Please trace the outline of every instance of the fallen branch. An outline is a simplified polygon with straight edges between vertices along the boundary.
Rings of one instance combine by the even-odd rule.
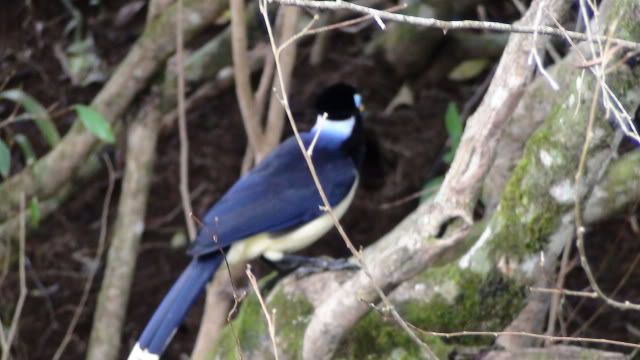
[[[508,24],[484,21],[467,20],[457,21],[446,21],[430,18],[425,18],[400,14],[396,14],[363,6],[353,3],[345,1],[328,2],[324,1],[302,0],[270,0],[268,1],[288,5],[313,9],[334,10],[348,10],[359,13],[371,15],[375,18],[411,24],[424,27],[437,28],[442,29],[445,33],[450,30],[455,30],[466,29],[496,31],[513,33],[532,34],[536,32],[541,35],[548,35],[562,37],[568,36],[572,39],[582,41],[587,40],[595,42],[607,40],[607,37],[601,35],[590,37],[585,34],[571,31],[565,32],[549,26],[534,26],[527,24]],[[609,40],[612,44],[636,50],[640,50],[640,43],[628,40],[615,38]]]
[[[153,103],[142,108],[139,113],[140,118],[134,120],[127,132],[127,152],[126,163],[116,222],[113,231],[105,272],[97,302],[87,354],[88,360],[114,360],[118,357],[121,335],[121,331],[129,298],[140,241],[143,231],[150,183],[161,116],[157,104]]]
[[[184,46],[183,31],[183,0],[177,0],[177,17],[175,35],[176,33],[176,48],[175,61],[177,77],[177,93],[176,91],[178,113],[179,141],[180,147],[179,151],[180,155],[179,166],[180,172],[179,191],[188,235],[191,240],[195,239],[196,233],[196,227],[193,218],[193,212],[189,192],[189,142],[186,123],[185,86]]]
[[[106,240],[108,225],[109,209],[116,180],[115,175],[115,171],[110,159],[104,155],[105,164],[107,165],[109,181],[108,186],[103,204],[98,245],[93,263],[95,264],[84,287],[81,298],[70,322],[64,337],[55,353],[53,357],[54,360],[60,359],[70,340],[88,299],[89,293],[93,284],[102,259]]]
[[[232,37],[231,46],[233,53],[233,66],[235,82],[235,90],[245,131],[248,141],[248,145],[253,151],[253,157],[259,161],[264,157],[265,153],[263,149],[262,132],[260,121],[261,120],[257,115],[255,99],[251,85],[248,57],[247,25],[246,21],[245,5],[243,0],[231,1],[231,31]]]

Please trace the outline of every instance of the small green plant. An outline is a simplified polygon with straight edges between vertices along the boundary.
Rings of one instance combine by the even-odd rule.
[[[21,89],[11,89],[0,92],[0,100],[5,100],[13,102],[24,109],[24,113],[3,122],[3,126],[12,122],[28,120],[33,120],[46,143],[52,148],[56,146],[61,141],[61,137],[47,109],[38,101],[33,97]],[[112,143],[115,141],[114,135],[109,122],[97,111],[92,107],[78,104],[72,107],[76,112],[79,119],[88,131],[105,142]],[[36,155],[30,141],[25,135],[18,133],[12,138],[13,142],[0,139],[0,176],[4,177],[8,177],[11,169],[11,161],[10,144],[16,143],[19,147],[24,157],[27,166],[33,164],[36,160]]]
[[[34,120],[43,137],[51,148],[59,143],[61,138],[59,133],[45,107],[33,97],[20,89],[11,89],[1,92],[0,93],[0,99],[8,100],[16,103],[23,107],[27,114],[27,118]]]
[[[448,151],[442,156],[442,161],[450,165],[454,157],[460,143],[464,127],[463,122],[456,104],[453,102],[449,102],[445,116],[445,125],[448,135]],[[444,176],[439,176],[428,181],[423,188],[420,198],[421,203],[430,199],[439,189],[444,179]]]
[[[105,119],[103,115],[91,107],[83,105],[75,105],[74,108],[79,118],[87,130],[102,140],[108,143],[114,143],[115,139],[109,122]]]
[[[11,158],[8,146],[6,144],[1,138],[0,140],[0,173],[3,177],[7,177],[9,173],[11,164]]]
[[[37,228],[40,222],[41,216],[41,212],[39,202],[37,198],[38,197],[35,197],[31,199],[30,204],[30,223],[32,227]]]
[[[32,146],[30,142],[26,136],[22,134],[16,134],[14,138],[15,141],[19,146],[21,150],[28,166],[35,162],[36,156]]]
[[[463,122],[456,104],[450,101],[445,116],[445,126],[448,134],[449,140],[449,149],[447,153],[443,156],[443,161],[448,164],[452,162],[455,154],[460,143],[463,131]]]

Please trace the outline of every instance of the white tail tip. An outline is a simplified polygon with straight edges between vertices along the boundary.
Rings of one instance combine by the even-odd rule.
[[[136,344],[129,355],[127,359],[128,360],[159,360],[160,356],[157,354],[150,353],[148,350],[144,349],[144,350],[140,347],[139,343],[136,343]]]

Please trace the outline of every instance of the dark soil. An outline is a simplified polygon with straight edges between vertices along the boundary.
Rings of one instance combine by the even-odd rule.
[[[343,223],[356,246],[366,246],[386,233],[416,206],[417,199],[393,206],[385,206],[420,190],[428,180],[447,170],[438,162],[448,138],[443,126],[444,113],[448,103],[454,100],[461,108],[477,88],[483,77],[465,84],[447,82],[443,74],[426,71],[419,78],[399,79],[380,58],[359,56],[372,34],[369,29],[354,35],[338,33],[332,37],[332,45],[321,66],[308,66],[309,42],[302,42],[292,82],[292,109],[301,129],[309,129],[314,116],[311,105],[315,95],[323,86],[338,81],[349,81],[362,90],[367,107],[366,124],[371,139],[365,179]],[[28,236],[27,253],[29,262],[28,279],[29,294],[21,319],[15,359],[49,359],[60,343],[79,300],[97,244],[102,206],[108,183],[106,171],[79,187],[67,202]],[[69,44],[70,38],[62,32],[71,18],[58,1],[34,1],[30,9],[21,2],[4,3],[0,18],[0,83],[7,81],[4,88],[22,88],[50,109],[60,131],[66,131],[74,119],[65,109],[76,103],[89,103],[100,88],[98,84],[82,87],[72,85],[54,55],[53,44]],[[121,353],[125,356],[156,306],[189,259],[184,248],[170,245],[173,234],[184,229],[178,189],[178,131],[171,131],[160,139],[147,214],[145,231],[123,334]],[[192,204],[196,214],[203,214],[238,177],[246,142],[233,89],[190,109],[188,116],[190,143],[190,188],[198,193]],[[606,291],[611,291],[640,250],[627,218],[618,218],[597,227],[589,238],[589,254]],[[117,65],[142,29],[145,9],[136,14],[123,26],[115,26],[115,15],[127,0],[105,1],[97,8],[85,2],[78,4],[95,38],[99,54],[110,69]],[[607,308],[581,335],[634,341],[625,324],[640,324],[639,316]],[[82,359],[86,350],[100,278],[91,289],[89,300],[63,359]],[[196,334],[202,309],[201,303],[191,313],[168,350],[167,358],[176,359],[181,354],[189,354]],[[342,257],[350,255],[336,232],[332,231],[303,254]],[[566,306],[579,309],[567,324],[572,332],[602,305],[599,301],[569,299]],[[17,298],[18,277],[12,271],[2,285],[0,313],[5,322]],[[411,85],[417,105],[398,109],[388,116],[382,112],[404,82]],[[618,295],[620,299],[639,299],[640,271],[636,269]],[[40,135],[31,123],[8,127],[10,133],[23,133],[37,140]],[[570,276],[568,288],[581,289],[587,285],[577,266]],[[111,148],[118,172],[122,172],[124,153]],[[0,103],[0,119],[6,119],[14,108],[10,104]],[[110,224],[116,219],[118,192],[117,186],[109,217]],[[41,156],[48,148],[39,141],[32,140],[37,152]],[[257,261],[260,275],[270,270]],[[23,161],[17,152],[13,152],[16,165]],[[212,29],[204,35],[213,36],[216,30]]]

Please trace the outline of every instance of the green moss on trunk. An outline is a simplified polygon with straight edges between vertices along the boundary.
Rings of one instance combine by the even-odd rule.
[[[273,358],[271,341],[268,332],[266,320],[257,296],[253,292],[244,302],[236,319],[224,329],[212,356],[211,359],[237,359],[238,347],[236,340],[237,336],[244,357],[252,358]],[[275,323],[278,351],[281,359],[296,359],[301,358],[304,331],[309,321],[314,308],[303,296],[286,294],[281,289],[277,289],[273,295],[269,296],[268,305],[269,310],[275,312]]]
[[[422,299],[414,299],[396,304],[399,312],[406,321],[419,328],[427,331],[448,332],[468,330],[499,331],[511,321],[513,314],[519,312],[525,298],[525,288],[514,280],[504,277],[496,271],[486,275],[460,269],[455,263],[443,267],[427,270],[419,276],[419,281],[412,286],[433,289],[429,295]],[[336,357],[340,359],[413,359],[420,358],[419,350],[407,334],[390,319],[385,318],[379,312],[371,312],[357,323],[338,351]],[[463,337],[446,340],[423,335],[423,340],[428,343],[440,358],[446,358],[455,346],[488,345],[494,340],[490,337]]]

